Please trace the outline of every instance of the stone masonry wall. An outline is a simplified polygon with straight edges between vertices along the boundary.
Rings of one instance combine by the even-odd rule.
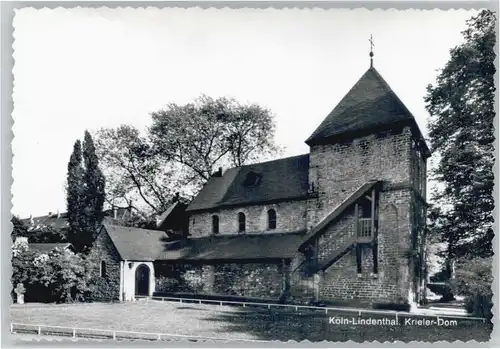
[[[326,230],[318,239],[318,260],[320,264],[326,260],[335,250],[354,237],[355,233],[354,218],[354,213],[349,211],[334,224],[326,228]]]
[[[369,180],[381,180],[385,182],[379,198],[378,245],[378,273],[374,276],[372,249],[368,246],[362,247],[362,273],[358,276],[355,249],[353,249],[320,275],[318,298],[326,300],[347,300],[351,299],[398,303],[406,303],[408,299],[410,276],[409,260],[406,254],[411,246],[411,220],[410,211],[413,198],[411,190],[407,187],[413,184],[412,167],[415,163],[411,153],[412,145],[412,136],[408,127],[402,130],[370,135],[348,142],[325,145],[316,145],[311,148],[309,177],[318,195],[318,199],[309,201],[308,226],[313,227],[359,187]],[[326,256],[334,250],[343,236],[349,236],[348,219],[344,217],[328,229],[318,243],[318,257]]]
[[[307,201],[302,200],[290,201],[265,205],[255,205],[217,210],[218,211],[195,213],[189,217],[189,233],[194,237],[212,235],[212,215],[219,215],[219,234],[238,234],[238,213],[243,212],[246,217],[246,233],[294,232],[306,228],[306,223]],[[267,213],[269,209],[275,209],[277,217],[277,224],[276,229],[268,230],[268,215]]]
[[[426,195],[426,160],[421,151],[416,145],[415,141],[412,141],[412,145],[410,153],[411,169],[410,167],[411,184],[417,194],[421,196],[425,201]]]
[[[405,128],[402,132],[394,134],[388,133],[368,136],[356,139],[351,142],[312,146],[310,152],[310,159],[309,178],[310,184],[318,194],[318,199],[310,200],[308,214],[308,227],[311,228],[324,218],[338,205],[364,183],[370,180],[382,180],[394,183],[410,183],[410,155],[411,133],[410,128]]]
[[[221,264],[190,265],[186,264],[174,266],[173,268],[181,269],[180,273],[169,275],[166,281],[161,285],[157,283],[156,288],[158,292],[187,292],[191,293],[236,296],[271,299],[278,299],[282,291],[283,279],[282,266],[279,264],[267,263],[225,263]]]
[[[410,238],[411,234],[409,214],[411,193],[409,189],[403,190],[383,192],[380,195],[380,205],[378,243],[378,273],[374,275],[372,248],[367,246],[362,247],[362,272],[359,276],[357,272],[356,254],[354,249],[331,266],[323,273],[320,285],[320,299],[340,299],[344,300],[355,299],[369,300],[378,302],[395,303],[406,303],[408,299],[409,283],[409,260],[405,253],[410,247]],[[334,225],[331,230],[337,230],[340,226]],[[330,236],[335,237],[334,231]]]
[[[424,269],[425,253],[425,240],[426,212],[426,192],[427,188],[426,183],[427,179],[426,172],[426,159],[416,141],[413,141],[411,151],[411,166],[410,170],[411,176],[411,183],[413,188],[411,206],[410,212],[411,212],[410,218],[412,226],[412,231],[411,246],[413,250],[413,255],[411,262],[410,271],[412,275],[412,283],[414,291],[414,301],[418,302],[422,301],[425,296],[425,273]]]
[[[92,282],[93,280],[92,299],[95,301],[115,301],[120,299],[120,257],[108,234],[103,230],[97,237],[89,254],[89,259],[92,264]],[[106,265],[106,277],[101,277],[100,275],[101,261],[104,261]]]

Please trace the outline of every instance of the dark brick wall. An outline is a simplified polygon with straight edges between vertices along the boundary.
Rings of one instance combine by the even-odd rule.
[[[89,254],[89,260],[91,261],[92,269],[92,300],[97,301],[112,301],[119,300],[120,294],[120,258],[108,234],[103,230],[97,237]],[[100,277],[100,267],[101,261],[105,261],[106,265],[106,277]]]
[[[191,265],[187,264],[167,267],[178,270],[175,272],[165,273],[165,277],[168,281],[157,282],[157,292],[188,292],[204,294],[226,295],[272,299],[278,299],[282,293],[283,277],[282,268],[281,264],[263,263],[248,263],[244,264],[240,263],[224,263],[225,264],[202,265]]]
[[[380,193],[380,204],[378,239],[378,269],[375,275],[372,246],[361,245],[361,274],[358,273],[355,247],[324,271],[319,273],[317,278],[304,276],[294,272],[291,277],[292,296],[303,301],[309,300],[316,297],[320,300],[356,300],[386,303],[406,303],[408,299],[410,276],[410,261],[405,253],[410,247],[411,229],[410,218],[411,189],[404,190],[392,190]],[[325,231],[318,239],[317,256],[320,263],[327,260],[331,253],[354,235],[353,221],[354,217],[353,212],[349,209],[338,221],[327,227]],[[304,259],[296,258],[292,263],[292,271]]]
[[[319,236],[317,245],[318,247],[318,261],[320,264],[328,259],[331,254],[341,246],[354,238],[355,234],[354,217],[354,213],[351,208],[334,224],[326,228],[325,232]]]
[[[412,234],[423,225],[421,213],[418,220],[414,217],[418,209],[414,189],[422,190],[425,179],[425,160],[413,150],[413,140],[409,128],[405,130],[369,136],[357,139],[351,142],[316,146],[311,147],[310,179],[318,193],[318,200],[310,200],[309,213],[309,226],[313,226],[322,219],[365,182],[371,180],[381,180],[385,183],[379,197],[378,246],[378,273],[374,275],[372,246],[362,246],[362,272],[358,275],[355,249],[353,249],[321,274],[315,285],[318,299],[329,300],[368,300],[376,302],[404,303],[408,301],[409,288],[414,273],[412,259],[407,255],[412,246]],[[326,257],[344,241],[354,235],[353,222],[353,211],[345,213],[339,221],[327,228],[325,233],[318,240],[318,257],[320,261]]]
[[[356,139],[350,142],[313,146],[310,150],[310,164],[309,175],[310,185],[313,185],[319,196],[317,200],[311,200],[308,218],[308,226],[312,227],[325,217],[338,205],[358,188],[366,182],[373,179],[388,181],[392,183],[410,183],[410,157],[411,131],[406,128],[400,132],[376,134]]]
[[[388,276],[378,274],[376,276],[372,274],[373,268],[372,250],[368,247],[362,247],[362,272],[359,276],[357,273],[356,256],[354,249],[334,264],[323,273],[320,283],[320,299],[327,300],[369,300],[377,302],[398,302],[398,295],[396,283]]]

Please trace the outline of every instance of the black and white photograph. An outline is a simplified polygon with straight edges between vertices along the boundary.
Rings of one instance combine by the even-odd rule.
[[[16,8],[13,16],[12,175],[11,202],[10,222],[11,268],[8,311],[10,327],[3,332],[14,343],[64,340],[70,346],[77,342],[149,344],[207,346],[229,343],[235,346],[269,346],[274,342],[305,343],[427,343],[440,346],[450,343],[492,343],[497,293],[494,289],[495,221],[495,177],[498,124],[495,108],[497,69],[497,12],[492,9],[392,9],[289,7],[203,7],[185,6]]]

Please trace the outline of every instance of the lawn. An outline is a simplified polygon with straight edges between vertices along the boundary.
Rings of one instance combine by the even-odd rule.
[[[354,320],[359,323],[339,324],[330,323],[330,316],[345,321],[353,321],[353,313],[328,312],[328,315],[318,310],[300,310],[277,308],[255,308],[153,301],[152,300],[125,303],[107,304],[100,303],[60,305],[38,304],[12,305],[11,310],[12,322],[20,323],[129,331],[191,335],[232,339],[275,340],[345,341],[352,340],[357,342],[378,340],[382,342],[387,341],[465,341],[474,340],[482,342],[490,340],[491,329],[481,322],[466,320],[458,320],[456,324],[448,326],[405,324],[405,317],[399,317],[399,325],[381,324],[373,325],[367,324],[361,325],[356,313]],[[393,315],[372,315],[363,315],[363,319],[394,319]]]

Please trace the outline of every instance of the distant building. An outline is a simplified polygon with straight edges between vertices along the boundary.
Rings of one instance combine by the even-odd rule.
[[[73,252],[75,252],[74,246],[70,243],[29,243],[27,237],[17,237],[14,243],[16,245],[24,244],[30,249],[35,250],[42,254],[47,254],[56,249],[58,249],[62,251],[67,250]]]
[[[165,287],[154,281],[169,275],[198,284],[197,293],[298,301],[347,301],[354,300],[376,303],[408,304],[422,300],[425,280],[423,272],[426,206],[426,162],[430,153],[414,117],[375,69],[371,66],[306,141],[310,148],[309,154],[233,168],[215,173],[185,210],[180,210],[177,228],[182,227],[187,238],[180,237],[174,242],[164,232],[104,225],[91,252],[101,279],[101,299],[129,300],[138,295],[151,295],[156,291],[176,292],[175,286]],[[167,213],[161,229],[168,230]],[[172,270],[184,270],[183,274],[175,274]]]
[[[36,233],[46,230],[62,232],[65,233],[69,228],[69,224],[67,216],[67,212],[57,213],[50,212],[46,215],[21,219],[21,220],[27,227],[30,236],[36,235]],[[112,208],[104,211],[105,219],[104,217],[104,222],[115,224],[120,224],[131,216],[131,209],[127,208]]]
[[[47,254],[52,251],[56,249],[58,249],[62,251],[67,250],[72,252],[76,252],[74,246],[70,243],[29,243],[28,246],[29,248],[37,251],[41,253],[42,254]]]

